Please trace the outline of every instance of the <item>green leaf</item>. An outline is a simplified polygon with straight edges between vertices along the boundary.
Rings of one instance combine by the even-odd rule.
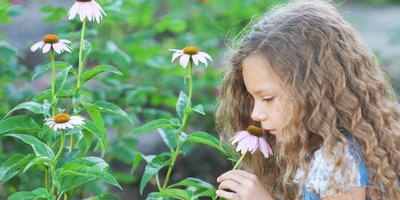
[[[49,64],[43,65],[41,66],[36,69],[34,75],[33,75],[31,80],[33,80],[44,73],[49,70],[51,70],[51,63],[47,63]],[[68,63],[64,62],[55,62],[55,69],[57,70],[61,70],[67,68],[68,66],[72,66]],[[71,72],[76,73],[74,69],[71,69]]]
[[[160,128],[164,128],[168,129],[173,128],[169,120],[165,119],[158,119],[153,121],[152,121],[145,124],[139,127],[135,128],[132,132],[134,134],[144,133],[147,132]]]
[[[51,100],[51,89],[47,90],[45,90],[40,92],[33,97],[32,100],[32,101],[37,102],[42,102],[47,99],[47,100]],[[73,93],[74,94],[72,90],[68,89],[69,90],[62,90],[58,93],[57,98],[68,98],[73,97]]]
[[[21,131],[28,132],[35,132],[40,130],[40,128],[38,124],[31,118],[27,116],[23,115],[17,115],[19,116],[14,116],[0,121],[0,135],[9,132],[23,132]]]
[[[215,189],[213,185],[200,179],[189,177],[185,179],[180,181],[179,182],[169,186],[169,188],[172,188],[180,186],[189,187],[194,187],[198,190],[204,190]]]
[[[212,135],[206,132],[198,131],[188,135],[185,142],[191,142],[203,144],[210,146],[220,151],[220,152],[224,152],[223,147],[222,149],[218,139]]]
[[[58,96],[62,90],[65,84],[69,72],[72,67],[72,65],[60,71],[57,75],[55,79],[55,95]]]
[[[119,184],[112,175],[104,171],[103,171],[96,166],[88,166],[83,164],[73,163],[69,163],[65,165],[64,165],[60,173],[61,192],[66,192],[71,190],[85,183],[99,178],[117,187],[122,190],[121,186]]]
[[[24,167],[23,172],[24,173],[33,166],[36,165],[42,165],[51,166],[51,164],[52,160],[48,157],[42,156],[38,156],[33,159]]]
[[[98,101],[96,102],[92,103],[94,104],[86,103],[84,105],[84,110],[97,110],[101,112],[106,112],[114,114],[121,116],[125,118],[132,124],[134,124],[134,123],[127,113],[118,106],[112,103],[103,101]]]
[[[99,157],[89,156],[90,157],[86,157],[78,158],[74,160],[69,162],[70,163],[83,164],[81,165],[92,166],[90,167],[94,166],[101,170],[106,170],[110,167],[109,166],[103,159]]]
[[[87,110],[88,113],[92,119],[94,123],[99,130],[100,131],[100,135],[104,136],[104,138],[106,138],[106,134],[105,125],[103,118],[100,112],[101,111],[95,110]],[[107,140],[103,143],[107,144]]]
[[[44,188],[39,188],[32,191],[22,191],[14,193],[8,197],[8,200],[40,200],[38,199],[54,200],[55,198],[56,197],[52,194],[49,194],[47,190]]]
[[[112,66],[108,65],[99,65],[89,70],[85,71],[82,75],[83,83],[84,83],[90,80],[97,75],[104,72],[108,72],[120,75],[122,75],[122,73],[116,68]]]
[[[169,152],[167,153],[163,153],[156,156],[150,160],[145,168],[140,184],[140,194],[142,194],[144,189],[144,188],[153,176],[154,176],[166,165],[170,162],[170,154]]]
[[[202,105],[197,105],[191,109],[193,110],[193,111],[203,115],[205,115],[204,109]]]
[[[177,129],[173,129],[165,130],[161,128],[159,128],[157,129],[159,133],[163,140],[172,152],[175,148],[176,148],[178,135],[178,131]],[[187,136],[186,133],[182,132],[180,137],[181,145],[183,141],[185,141]]]
[[[174,199],[185,200],[192,200],[193,195],[193,191],[188,190],[178,189],[176,189],[168,188],[164,190],[155,194],[155,197],[169,197]]]
[[[36,155],[37,156],[41,156],[48,157],[52,159],[54,158],[54,154],[50,147],[49,146],[33,136],[29,135],[21,134],[8,134],[5,136],[9,136],[17,138],[30,145],[33,149]]]
[[[97,196],[83,199],[84,200],[120,200],[120,198],[119,197],[112,194],[106,193],[107,194],[102,194]]]
[[[30,111],[36,114],[42,114],[44,112],[42,104],[35,102],[25,102],[18,105],[11,110],[5,115],[3,119],[7,118],[11,113],[17,110],[21,109],[25,109]]]
[[[99,140],[101,147],[103,151],[107,144],[107,138],[105,133],[99,130],[99,128],[94,123],[90,121],[85,119],[84,122],[86,123],[83,125],[83,129],[89,132]]]
[[[14,154],[5,161],[0,167],[0,183],[4,184],[6,182],[16,175],[21,172],[21,171],[30,161],[30,160],[34,158],[34,156],[33,154],[29,154],[25,156],[20,154]]]
[[[187,105],[188,101],[189,100],[187,95],[182,91],[180,91],[179,97],[177,102],[176,105],[176,110],[180,118],[182,119],[184,114],[184,111]]]

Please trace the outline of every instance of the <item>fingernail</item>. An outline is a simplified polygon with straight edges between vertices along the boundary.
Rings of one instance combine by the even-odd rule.
[[[220,178],[218,176],[217,181],[218,182],[220,182]]]

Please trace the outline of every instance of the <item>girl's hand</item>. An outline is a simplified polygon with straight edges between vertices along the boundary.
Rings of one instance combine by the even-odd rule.
[[[220,183],[218,189],[215,193],[220,197],[230,200],[273,200],[272,196],[269,193],[260,182],[257,176],[242,170],[233,170],[226,172],[217,178],[217,182]]]

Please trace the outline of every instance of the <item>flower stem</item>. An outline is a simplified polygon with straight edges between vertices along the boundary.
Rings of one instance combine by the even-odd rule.
[[[173,168],[177,157],[178,157],[180,148],[180,138],[184,128],[185,128],[187,122],[188,116],[187,112],[184,112],[182,122],[178,130],[178,138],[175,151],[174,152],[171,163],[169,166],[167,173],[162,189],[163,190],[167,187],[170,177]],[[186,110],[191,107],[192,90],[193,66],[193,62],[194,61],[190,60],[189,71],[189,94],[187,104],[185,108],[185,110]]]
[[[242,155],[239,159],[235,165],[232,170],[235,170],[239,165],[245,156],[246,156],[247,152],[243,154]]]
[[[48,169],[46,166],[45,170],[45,174],[44,172],[45,178],[45,187],[47,191],[48,189]]]
[[[78,66],[77,83],[76,88],[79,90],[81,86],[81,82],[83,69],[83,48],[84,40],[86,25],[86,18],[85,18],[82,23],[81,36],[80,41],[80,45],[78,61]],[[70,150],[71,152],[74,147],[74,139],[72,134],[70,137]],[[76,105],[74,105],[74,110],[76,110]]]
[[[52,185],[51,192],[54,193],[55,187],[55,181],[56,183],[55,176],[55,170],[57,162],[58,159],[61,154],[63,149],[65,145],[65,134],[63,130],[61,133],[60,146],[58,151],[53,161],[53,165],[51,169],[52,181]]]
[[[82,23],[81,37],[80,40],[80,48],[79,52],[78,65],[77,86],[78,90],[81,86],[81,77],[83,69],[83,47],[84,39],[86,24],[86,18],[85,18]]]
[[[55,70],[55,64],[54,51],[52,48],[50,51],[51,66],[52,70],[51,79],[51,84],[52,100],[52,116],[56,115],[55,114],[56,105],[55,98],[56,100],[55,91],[55,77],[56,79]]]

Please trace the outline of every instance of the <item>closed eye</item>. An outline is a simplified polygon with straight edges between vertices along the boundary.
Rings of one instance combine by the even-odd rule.
[[[265,98],[264,97],[263,102],[272,102],[274,99],[274,97],[267,97],[269,98]]]

